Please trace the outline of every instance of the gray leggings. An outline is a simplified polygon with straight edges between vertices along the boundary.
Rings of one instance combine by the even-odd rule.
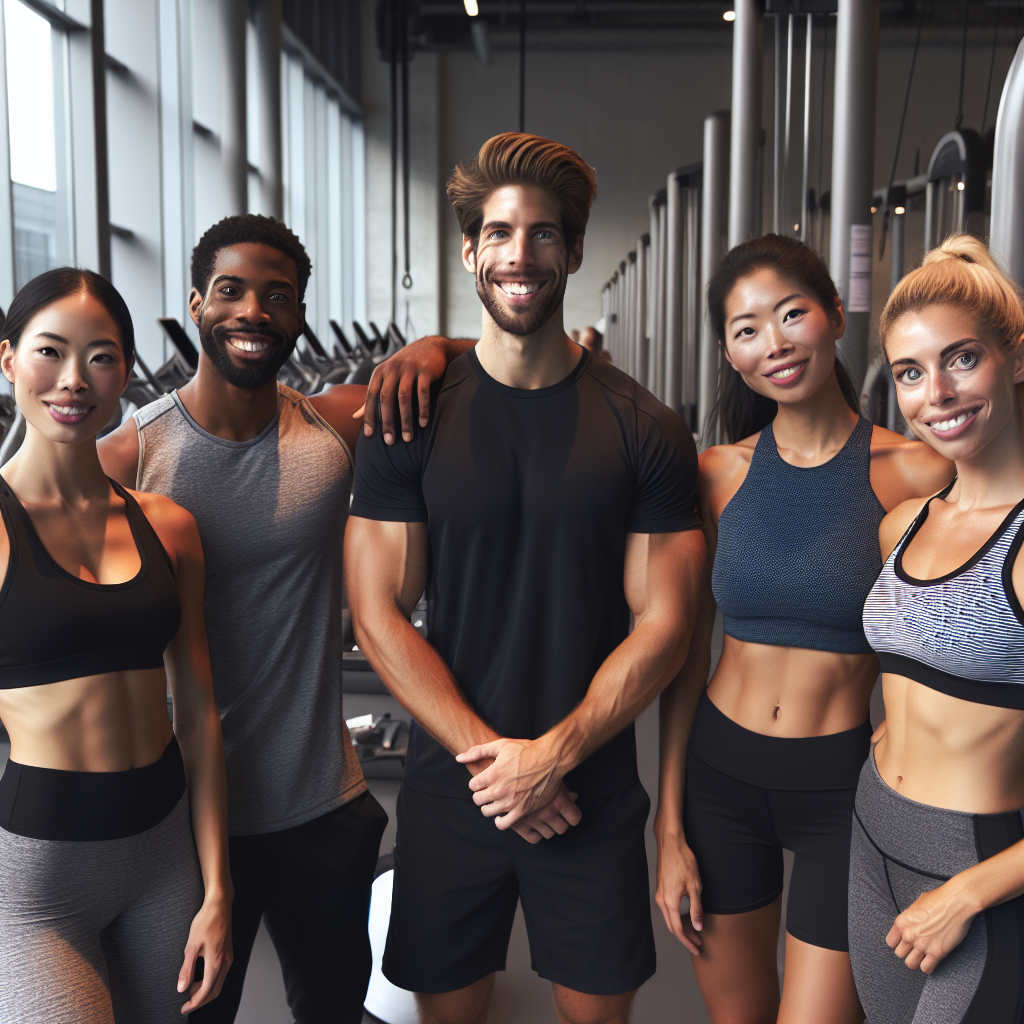
[[[850,957],[860,999],[869,1024],[1020,1024],[1024,999],[1024,896],[992,908],[976,916],[963,942],[944,958],[930,976],[907,968],[884,941],[896,917],[924,892],[935,889],[952,876],[992,856],[1024,837],[1022,813],[976,815],[928,806],[906,799],[887,786],[878,774],[872,753],[862,770],[856,800],[852,842],[849,899]]]
[[[124,838],[94,841],[63,841],[28,838],[0,829],[0,1021],[6,1024],[170,1024],[183,1020],[179,1010],[187,999],[175,990],[190,925],[203,900],[203,889],[189,815],[187,792],[167,817],[145,832]]]

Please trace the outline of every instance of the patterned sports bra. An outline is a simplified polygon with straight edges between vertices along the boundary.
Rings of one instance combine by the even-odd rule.
[[[933,580],[917,580],[903,569],[903,554],[926,520],[932,498],[927,502],[886,562],[864,605],[863,622],[866,637],[879,656],[882,672],[901,675],[958,698],[982,704],[1024,710],[1024,609],[1014,590],[1012,578],[1014,563],[1024,541],[1024,501],[1016,505],[981,549],[959,569]],[[952,483],[936,497],[944,498],[952,487]]]

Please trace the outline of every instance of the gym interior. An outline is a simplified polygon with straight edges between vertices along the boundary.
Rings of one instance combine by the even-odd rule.
[[[473,278],[462,268],[461,233],[443,192],[450,171],[499,131],[525,131],[573,146],[596,171],[600,187],[586,234],[584,263],[565,291],[565,326],[573,335],[596,327],[613,362],[685,419],[701,447],[717,442],[705,429],[719,374],[719,345],[702,307],[709,276],[729,247],[768,230],[802,240],[824,257],[845,305],[849,325],[839,347],[871,421],[905,432],[878,334],[878,315],[894,285],[949,233],[963,231],[987,239],[1020,285],[1024,278],[1024,0],[1,0],[0,154],[0,308],[37,273],[68,264],[93,269],[111,280],[126,298],[137,328],[137,363],[112,428],[192,377],[198,361],[199,336],[186,307],[191,249],[206,229],[224,216],[252,211],[280,218],[298,235],[312,258],[304,336],[278,378],[307,396],[344,382],[367,383],[374,368],[417,337],[478,337],[481,318]],[[412,997],[388,984],[378,970],[389,905],[389,863],[409,719],[348,635],[344,671],[344,711],[371,790],[389,814],[370,919],[376,960],[364,1021],[414,1024]],[[646,831],[659,971],[638,993],[632,1019],[639,1024],[708,1021],[688,955],[665,928],[653,896],[655,850],[650,822]],[[490,1013],[495,1024],[555,1022],[548,985],[533,973],[521,911]],[[261,930],[248,971],[238,1024],[284,1024],[291,1019],[273,946]],[[640,776],[652,797],[657,791],[658,727],[655,704],[636,723]],[[0,395],[0,465],[17,452],[26,428],[9,393]],[[425,633],[429,608],[421,601],[412,624]]]

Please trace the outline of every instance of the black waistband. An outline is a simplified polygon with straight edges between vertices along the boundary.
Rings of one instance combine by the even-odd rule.
[[[861,768],[869,752],[872,730],[869,722],[843,732],[814,737],[780,738],[757,733],[738,725],[716,707],[704,691],[699,702],[690,737],[688,752],[730,775],[768,790],[809,791],[852,790],[857,788]]]
[[[173,737],[160,759],[151,765],[119,772],[87,772],[58,770],[24,765],[9,760],[0,782],[0,827],[9,832],[30,838],[47,840],[88,841],[116,839],[138,834],[158,825],[175,807],[187,788],[178,742]]]

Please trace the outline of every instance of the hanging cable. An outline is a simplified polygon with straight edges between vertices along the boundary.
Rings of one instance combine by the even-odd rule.
[[[958,111],[954,125],[955,131],[960,129],[963,119],[963,106],[966,62],[969,18],[969,0],[964,0],[964,26],[961,61],[959,92]]]
[[[397,309],[397,296],[396,291],[398,263],[397,220],[398,167],[398,95],[397,74],[398,52],[398,0],[391,0],[389,7],[389,45],[390,103],[391,211],[391,317],[391,321],[395,321]]]
[[[525,132],[525,74],[526,52],[526,0],[520,0],[520,16],[519,20],[520,38],[519,67],[519,133]]]
[[[410,135],[409,94],[409,33],[407,0],[400,0],[401,18],[401,86],[402,160],[403,220],[404,262],[404,274],[402,280],[402,287],[407,290],[412,287],[413,281],[410,271],[410,150],[409,139]]]
[[[989,106],[998,39],[1000,20],[1001,6],[997,5],[996,9],[995,24],[993,36],[989,70],[981,126],[981,135],[984,136],[987,123],[987,117]]]
[[[926,0],[921,0],[921,9],[918,22],[913,53],[909,71],[904,101],[887,191],[887,200],[895,179],[912,88],[926,8]],[[885,212],[880,243],[880,261],[884,253],[886,236],[890,212],[887,207]],[[915,163],[915,174],[917,169]]]

